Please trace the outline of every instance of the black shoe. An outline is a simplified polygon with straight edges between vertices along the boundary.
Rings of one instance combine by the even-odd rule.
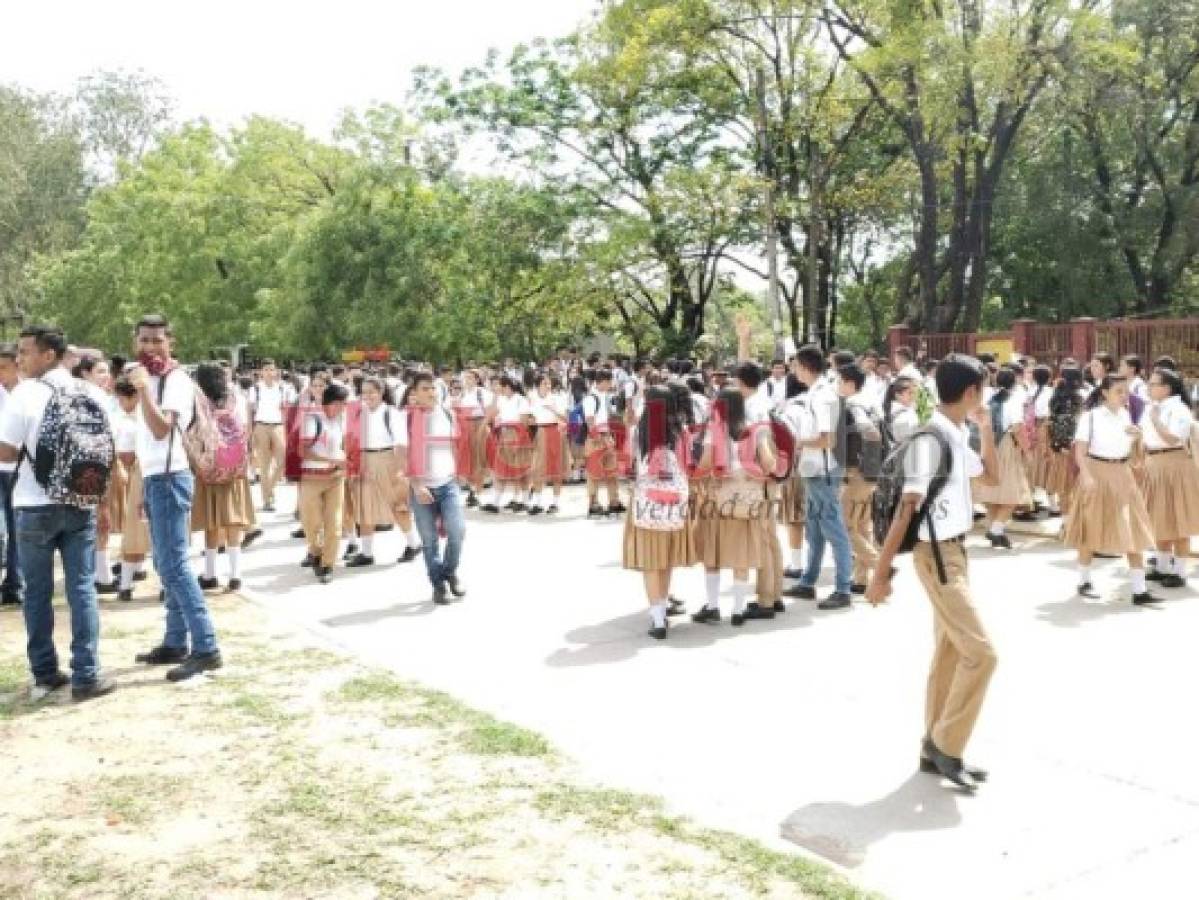
[[[313,568],[320,584],[329,584],[332,579],[332,567],[328,566],[318,566]]]
[[[821,610],[833,610],[845,608],[851,606],[851,598],[850,594],[834,592],[825,599],[817,604],[817,608]]]
[[[864,595],[867,589],[867,584],[851,584],[850,593],[854,595]]]
[[[919,765],[919,772],[926,774],[939,774],[939,770],[933,760],[929,749],[932,745],[931,739],[926,737],[922,743]],[[971,765],[963,761],[962,770],[977,782],[981,783],[988,780],[988,772],[983,768]]]
[[[553,503],[547,508],[546,513],[549,515],[557,514],[559,512],[559,508],[557,504]]]
[[[976,522],[986,518],[986,514],[982,512],[974,512],[972,515],[973,521]]]
[[[1111,554],[1107,553],[1095,552],[1092,557],[1099,559],[1116,559],[1120,558],[1118,554]]]
[[[1023,511],[1014,513],[1012,517],[1014,521],[1025,522],[1033,522],[1038,521],[1039,517],[1038,513],[1034,511]]]
[[[351,541],[347,545],[343,555],[343,560],[350,560],[359,553],[359,545],[355,542]]]
[[[785,604],[781,599],[775,601],[773,605],[773,609],[775,613],[784,613],[788,610]]]
[[[1154,569],[1145,574],[1146,581],[1157,582],[1161,582],[1167,575],[1159,570]]]
[[[784,569],[784,577],[787,579],[796,580],[802,577],[803,570],[789,567]]]
[[[219,586],[219,581],[216,577],[209,578],[201,575],[197,580],[202,591],[208,591],[217,589]]]
[[[421,550],[420,548],[415,548],[407,547],[398,559],[398,563],[408,563],[415,559],[420,554]]]
[[[504,508],[507,511],[514,511],[519,504],[517,500],[513,500],[506,504]]]
[[[118,596],[118,600],[121,602],[132,602],[133,596],[132,590],[127,589],[119,591]]]
[[[466,589],[462,585],[457,575],[446,575],[445,582],[453,596],[460,599],[466,595]]]
[[[667,617],[672,617],[682,615],[686,612],[685,605],[682,601],[672,597],[668,597]]]
[[[718,608],[713,608],[705,607],[692,615],[691,618],[693,622],[701,624],[706,623],[719,623],[721,620],[721,614]]]
[[[491,503],[486,503],[488,504],[483,504],[480,508],[483,512],[491,514],[498,514],[499,510],[497,506]]]
[[[961,759],[944,754],[929,740],[923,748],[922,757],[926,757],[932,765],[936,772],[960,787],[969,791],[974,791],[977,787],[978,781],[966,771]]]
[[[1184,588],[1188,585],[1185,577],[1175,574],[1167,574],[1161,578],[1160,583],[1163,588],[1174,589]]]
[[[1078,595],[1084,597],[1092,599],[1098,599],[1099,595],[1090,581],[1084,583],[1079,585],[1077,589]]]
[[[472,492],[468,494],[468,496],[465,505],[469,508],[474,508],[479,506],[479,501],[476,495]]]
[[[665,640],[668,633],[668,625],[660,627],[656,626],[651,626],[647,633],[650,637],[656,640]]]
[[[204,672],[222,668],[223,661],[219,651],[215,651],[207,654],[191,653],[181,665],[168,671],[166,676],[169,681],[175,682],[184,681]]]
[[[374,557],[359,553],[346,562],[346,567],[351,568],[366,567],[373,566],[375,562]]]
[[[747,604],[744,615],[744,619],[773,619],[776,615],[772,604],[768,609],[755,602]]]
[[[299,528],[292,531],[290,536],[295,539],[304,539],[306,536],[304,528]]]
[[[187,659],[189,654],[185,648],[172,648],[162,645],[154,647],[150,652],[138,654],[135,658],[135,663],[150,665],[162,665],[178,663]]]
[[[627,511],[625,505],[618,503],[610,505],[607,510],[607,515],[619,515],[623,514]]]
[[[118,593],[119,589],[119,585],[115,582],[104,583],[96,582],[95,587],[96,593],[99,595],[110,595]]]
[[[218,554],[223,555],[226,553],[226,545],[220,545],[217,549]]]
[[[148,578],[148,572],[144,571],[139,571],[134,574],[133,579],[134,582],[145,582]]]
[[[47,678],[35,680],[35,686],[50,692],[62,688],[70,683],[70,678],[63,671],[57,671],[51,676]]]
[[[275,506],[273,502],[266,502],[263,507],[263,511],[272,513],[276,511]]]
[[[103,696],[112,693],[116,688],[116,683],[107,677],[101,677],[85,685],[72,685],[71,698],[73,702],[81,702]]]
[[[435,586],[432,599],[433,603],[437,605],[448,605],[450,602],[447,591],[447,586],[443,583]]]
[[[22,599],[18,594],[12,593],[5,593],[0,596],[0,606],[22,606]]]
[[[1060,518],[1062,515],[1062,511],[1059,509],[1054,509],[1050,508],[1047,512],[1048,518]]]
[[[795,599],[812,600],[816,600],[816,591],[814,587],[798,584],[782,591],[784,596]]]
[[[263,535],[263,529],[254,529],[244,536],[240,546],[243,550],[247,549],[259,538]]]
[[[988,532],[986,536],[992,547],[993,548],[1012,549],[1012,545],[1010,540],[1006,534],[1000,534],[998,535]]]
[[[1162,598],[1157,597],[1148,591],[1138,593],[1134,593],[1132,597],[1132,603],[1135,605],[1144,605],[1158,603],[1162,602]]]
[[[303,568],[314,568],[319,562],[318,558],[311,553],[307,553],[300,565]]]
[[[731,625],[735,627],[742,627],[746,619],[745,612],[740,613],[733,613],[730,618]]]
[[[530,516],[535,516],[540,515],[544,512],[544,508],[540,506],[530,506],[527,511]]]
[[[602,507],[597,504],[593,504],[588,507],[587,518],[602,518],[606,516],[606,512],[603,507]]]
[[[227,587],[230,592],[236,592],[240,590],[242,586],[242,582],[240,578],[231,578]]]

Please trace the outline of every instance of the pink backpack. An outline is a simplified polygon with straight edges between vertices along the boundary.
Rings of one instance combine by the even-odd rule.
[[[1036,417],[1036,396],[1026,399],[1023,410],[1022,437],[1022,444],[1025,450],[1035,449],[1038,442],[1038,436]]]
[[[197,391],[194,419],[185,436],[188,455],[194,470],[203,483],[211,485],[228,484],[245,475],[248,463],[248,436],[244,426],[237,416],[237,403],[232,399],[225,407],[215,408],[202,392]]]

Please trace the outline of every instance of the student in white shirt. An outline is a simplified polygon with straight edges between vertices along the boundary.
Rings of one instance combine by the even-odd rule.
[[[135,331],[139,363],[128,375],[140,394],[141,420],[137,455],[142,474],[155,567],[163,585],[166,618],[163,643],[136,659],[150,665],[182,662],[166,673],[169,681],[185,680],[223,665],[205,598],[188,562],[194,483],[182,437],[191,423],[195,406],[195,387],[189,375],[172,359],[173,333],[165,317],[149,315],[140,320]]]
[[[279,380],[277,367],[272,359],[263,360],[261,380],[251,389],[250,398],[253,414],[253,431],[252,438],[256,464],[260,479],[264,512],[273,512],[275,508],[275,487],[284,467],[286,447],[284,413],[285,407],[296,403],[296,397],[290,386]]]
[[[876,606],[891,594],[892,564],[914,516],[921,516],[914,556],[915,569],[933,609],[935,645],[926,698],[926,730],[920,756],[920,771],[940,774],[962,787],[973,791],[987,773],[962,761],[996,665],[996,654],[972,600],[964,540],[972,526],[971,478],[997,479],[997,465],[989,412],[980,404],[986,373],[980,361],[952,353],[941,362],[936,375],[941,402],[929,425],[936,433],[917,437],[905,462],[905,483],[902,499],[883,546],[866,599]],[[935,475],[942,470],[941,443],[951,452],[948,475],[935,497],[930,497]],[[979,426],[982,458],[969,447],[968,417]]]
[[[22,330],[18,347],[18,358],[24,377],[6,401],[0,421],[0,462],[17,463],[17,476],[13,500],[16,516],[16,538],[20,543],[20,562],[26,590],[23,609],[27,638],[27,655],[36,688],[48,692],[72,684],[72,699],[85,700],[111,692],[116,685],[101,674],[98,653],[99,637],[98,602],[93,576],[97,510],[52,501],[34,474],[30,460],[35,458],[45,411],[56,391],[80,393],[85,389],[62,365],[68,347],[62,329],[33,325]],[[54,642],[53,590],[55,550],[61,558],[71,625],[71,678],[59,670],[59,659]]]
[[[134,580],[145,580],[144,565],[151,548],[147,521],[144,510],[143,480],[136,454],[138,435],[141,425],[139,419],[139,397],[136,389],[128,378],[120,377],[114,386],[118,408],[112,419],[115,449],[119,466],[114,471],[120,502],[119,514],[114,513],[113,530],[121,532],[119,600],[129,603],[133,598],[132,589]]]
[[[455,438],[455,423],[447,411],[437,406],[434,386],[430,375],[421,373],[416,375],[407,395],[411,416],[404,416],[397,440],[401,456],[401,463],[410,479],[415,523],[422,543],[427,576],[433,588],[433,602],[437,605],[448,604],[448,593],[457,598],[465,597],[466,591],[457,574],[465,535],[465,522],[457,478],[453,442]],[[443,551],[438,534],[438,519],[447,535]]]
[[[535,392],[529,399],[531,418],[536,430],[533,462],[532,497],[529,514],[538,515],[542,513],[554,514],[558,512],[562,486],[569,459],[566,425],[567,409],[564,396],[559,389],[560,384],[548,374],[542,374],[538,380]]]
[[[1128,380],[1129,394],[1138,397],[1146,406],[1150,403],[1151,399],[1147,384],[1143,376],[1144,364],[1140,356],[1133,354],[1128,354],[1121,358],[1118,369],[1119,375]]]
[[[529,405],[520,382],[506,375],[500,378],[494,404],[494,426],[491,439],[495,442],[494,464],[492,468],[492,489],[487,501],[480,507],[483,512],[495,514],[502,508],[517,512],[525,511],[524,495],[532,469],[533,441],[528,431]],[[504,498],[510,491],[514,498],[505,505]]]
[[[1005,532],[1016,506],[1031,506],[1032,500],[1023,453],[1023,425],[1024,399],[1022,394],[1016,392],[1017,374],[1010,368],[1003,368],[996,375],[996,391],[987,404],[997,448],[998,480],[996,484],[982,486],[974,499],[987,506],[989,522],[987,538],[993,548],[1012,549],[1011,541]]]
[[[907,377],[917,384],[923,383],[923,375],[914,364],[914,357],[912,351],[906,347],[898,347],[894,353],[894,368],[898,377]]]
[[[1086,411],[1080,416],[1074,444],[1075,460],[1080,473],[1074,503],[1063,533],[1063,543],[1079,553],[1079,595],[1090,598],[1098,597],[1091,581],[1090,565],[1095,553],[1125,555],[1128,560],[1133,604],[1142,605],[1159,601],[1148,591],[1144,566],[1144,551],[1153,546],[1152,522],[1132,470],[1132,457],[1143,432],[1133,424],[1127,409],[1128,389],[1126,379],[1107,374],[1088,398]]]
[[[1144,488],[1145,498],[1153,528],[1158,560],[1159,583],[1166,588],[1185,588],[1190,539],[1199,534],[1199,482],[1190,456],[1199,449],[1191,445],[1195,419],[1186,402],[1185,385],[1177,372],[1159,367],[1151,374],[1148,385],[1152,401],[1143,420],[1144,443],[1147,455]]]
[[[898,443],[906,439],[919,428],[919,421],[915,408],[917,384],[909,378],[901,376],[889,384],[882,403],[883,420],[888,429],[892,443]]]
[[[613,388],[613,373],[608,370],[600,370],[596,377],[595,388],[583,401],[583,412],[588,430],[584,450],[588,500],[588,518],[625,513],[625,507],[620,501],[618,489],[619,464],[616,438],[610,418],[610,404]],[[606,487],[608,503],[606,511],[598,502],[599,489],[602,484]]]
[[[787,367],[784,361],[776,358],[771,362],[771,375],[762,382],[761,391],[771,408],[780,412],[786,403],[787,383]]]
[[[337,557],[342,526],[347,462],[345,435],[345,407],[350,393],[344,385],[332,383],[325,388],[320,411],[303,411],[304,419],[301,426],[302,455],[300,491],[300,514],[309,549],[301,567],[311,567],[321,583],[329,583]]]
[[[463,474],[463,479],[468,485],[467,507],[479,506],[479,496],[482,492],[488,469],[487,454],[488,425],[487,415],[494,402],[494,394],[482,385],[482,379],[478,370],[468,369],[463,372],[463,391],[454,404],[455,417],[459,428],[466,428],[469,434],[470,471]]]
[[[0,606],[20,606],[24,593],[24,585],[20,572],[18,543],[13,500],[17,466],[15,462],[2,462],[0,466],[0,501],[3,505],[4,547],[4,578],[0,590]],[[0,416],[9,398],[19,383],[19,373],[16,347],[10,344],[0,345]]]

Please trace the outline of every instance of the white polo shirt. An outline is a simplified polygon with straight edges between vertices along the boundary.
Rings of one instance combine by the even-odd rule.
[[[8,398],[0,415],[0,441],[20,450],[23,446],[27,458],[17,466],[18,475],[13,495],[13,508],[29,508],[50,505],[51,501],[35,478],[31,461],[35,457],[38,437],[46,407],[53,393],[52,385],[58,389],[83,391],[82,382],[72,377],[69,371],[60,366],[49,371],[39,379],[25,379],[18,384]]]
[[[269,386],[264,382],[260,382],[254,386],[249,398],[255,403],[256,407],[254,418],[255,424],[272,425],[283,425],[283,406],[294,401],[294,392],[281,381]]]
[[[194,416],[196,388],[190,376],[181,368],[177,368],[164,375],[165,380],[160,407],[163,414],[173,412],[177,416],[172,443],[171,434],[160,440],[155,438],[143,418],[139,433],[138,448],[138,461],[144,477],[167,473],[167,463],[169,458],[171,474],[189,470],[186,450],[183,445],[182,435],[190,425]],[[149,389],[150,395],[155,402],[159,401],[160,377],[151,377]]]
[[[971,489],[971,479],[982,475],[985,470],[980,457],[969,445],[969,430],[965,424],[957,426],[938,409],[928,424],[946,439],[952,454],[951,470],[946,483],[933,502],[931,511],[937,539],[941,541],[961,536],[969,532],[973,525],[973,505]],[[904,493],[926,497],[933,477],[938,472],[940,445],[933,437],[918,437],[911,444],[904,462],[905,470]],[[930,540],[927,521],[922,521],[918,533],[919,539],[926,542]]]
[[[1186,448],[1194,419],[1193,414],[1180,397],[1172,396],[1159,404],[1153,404],[1160,408],[1159,417],[1167,433],[1182,441],[1181,447]],[[1150,410],[1142,417],[1141,426],[1144,437],[1144,444],[1147,449],[1156,450],[1166,449],[1168,446],[1153,423]]]
[[[1080,415],[1076,429],[1075,442],[1087,443],[1087,453],[1105,459],[1124,459],[1130,456],[1134,442],[1134,437],[1126,433],[1126,429],[1133,424],[1126,408],[1122,408],[1114,413],[1107,407],[1102,404]]]
[[[830,381],[820,380],[804,395],[806,405],[812,416],[815,426],[813,437],[825,434],[835,434],[837,429],[837,418],[840,407],[840,399]],[[826,450],[809,447],[805,447],[802,451],[799,463],[801,473],[806,477],[816,477],[830,474],[836,467],[835,447]]]

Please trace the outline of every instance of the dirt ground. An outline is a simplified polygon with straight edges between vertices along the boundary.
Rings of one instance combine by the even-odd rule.
[[[228,665],[217,676],[171,686],[160,669],[135,666],[132,658],[160,637],[161,609],[154,599],[102,604],[102,663],[121,686],[109,697],[74,705],[65,689],[40,700],[31,700],[19,610],[0,611],[0,743],[6,787],[0,795],[0,896],[7,898],[374,897],[857,897],[861,894],[818,866],[732,835],[709,831],[667,814],[656,800],[586,784],[540,736],[465,707],[449,696],[420,688],[332,652],[234,595],[212,600]],[[64,608],[57,624],[61,654],[69,644]]]

